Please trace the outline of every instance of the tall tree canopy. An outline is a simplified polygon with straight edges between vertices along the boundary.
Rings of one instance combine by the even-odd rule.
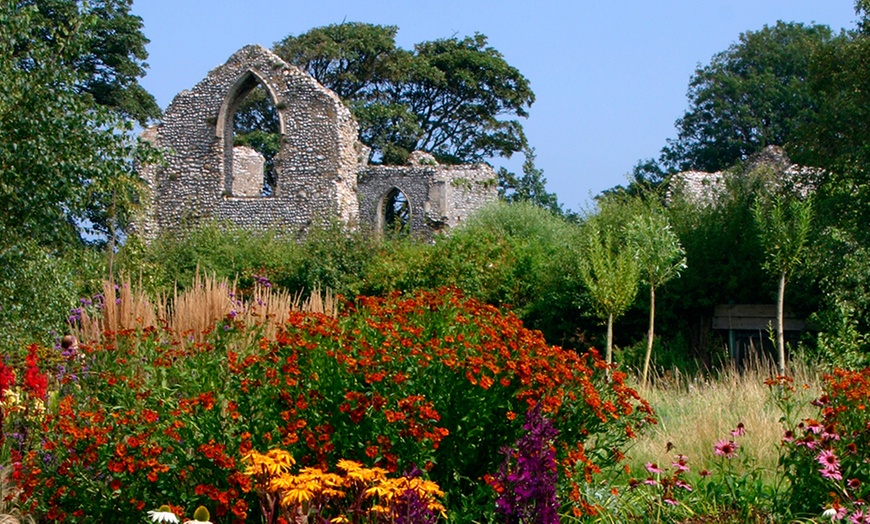
[[[90,0],[83,2],[76,0],[21,0],[14,3],[20,8],[33,8],[33,23],[46,30],[30,32],[16,39],[15,54],[26,56],[41,45],[55,51],[65,67],[73,68],[79,73],[74,86],[79,92],[90,96],[96,104],[110,108],[144,125],[147,121],[159,117],[161,112],[153,96],[137,82],[145,73],[147,53],[145,46],[149,41],[142,32],[142,19],[130,13],[132,0]],[[81,33],[75,36],[80,45],[75,53],[66,52],[63,47],[68,45],[67,36],[56,29],[74,27]],[[89,17],[88,24],[76,24],[84,12]]]
[[[555,193],[548,192],[545,187],[546,181],[542,169],[536,167],[535,162],[536,156],[534,148],[528,146],[524,151],[525,158],[522,168],[523,174],[519,176],[502,167],[499,171],[499,196],[504,200],[510,203],[521,202],[528,202],[536,206],[550,211],[557,215],[564,215],[563,211]]]
[[[135,145],[129,134],[131,124],[120,116],[126,111],[120,107],[94,103],[99,99],[86,87],[99,84],[93,71],[78,67],[94,54],[95,36],[105,25],[103,3],[78,5],[74,2],[53,2],[58,11],[47,9],[38,2],[0,2],[0,115],[0,206],[4,211],[0,216],[0,233],[3,249],[22,238],[49,244],[63,243],[78,238],[88,220],[105,232],[112,229],[123,216],[121,206],[134,202],[139,183],[133,168]]]
[[[663,149],[661,162],[672,171],[694,169],[713,172],[727,168],[770,145],[789,146],[797,139],[799,127],[811,121],[819,114],[820,98],[808,83],[813,54],[842,36],[834,36],[828,26],[780,22],[773,26],[741,34],[738,41],[723,52],[716,54],[709,64],[696,70],[689,84],[689,109],[677,122],[678,136]]]
[[[299,36],[289,36],[275,45],[275,50],[282,58],[306,71],[348,103],[359,123],[361,140],[372,149],[372,159],[386,163],[404,163],[409,153],[415,150],[428,151],[445,163],[473,162],[496,156],[508,157],[527,146],[522,126],[515,117],[525,117],[535,98],[527,79],[505,61],[501,53],[487,44],[487,37],[481,34],[462,38],[455,37],[416,44],[413,51],[403,50],[395,44],[396,27],[357,23],[343,23],[313,29]]]

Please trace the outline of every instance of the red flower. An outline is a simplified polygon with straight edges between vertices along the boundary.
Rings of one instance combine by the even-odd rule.
[[[0,364],[0,397],[8,389],[14,385],[15,377],[14,371],[9,367],[5,366],[1,361]]]
[[[41,400],[45,400],[48,383],[48,377],[39,373],[37,351],[39,347],[35,344],[31,344],[28,348],[28,354],[26,358],[26,367],[24,379],[24,387],[33,397]]]

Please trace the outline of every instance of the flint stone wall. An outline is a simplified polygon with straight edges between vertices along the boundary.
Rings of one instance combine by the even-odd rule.
[[[496,175],[489,165],[461,166],[439,166],[430,155],[415,152],[410,159],[414,165],[403,167],[367,166],[367,148],[358,141],[358,124],[338,97],[305,73],[258,45],[242,48],[190,90],[179,93],[165,111],[162,123],[142,134],[164,153],[164,165],[141,165],[140,172],[152,191],[145,215],[135,229],[148,240],[161,232],[205,220],[229,221],[251,231],[277,227],[303,231],[317,218],[337,218],[354,227],[360,223],[382,227],[386,195],[395,187],[404,193],[411,207],[411,230],[426,235],[459,224],[471,211],[497,198]],[[282,141],[275,163],[275,185],[270,196],[261,196],[262,168],[251,167],[257,160],[233,147],[233,115],[247,94],[259,84],[264,85],[278,112]]]
[[[728,177],[755,173],[766,177],[765,186],[770,191],[786,188],[791,192],[805,197],[815,191],[824,172],[820,169],[807,167],[792,163],[786,152],[780,146],[767,146],[766,148],[750,156],[741,169],[711,173],[698,171],[687,171],[674,174],[670,179],[667,200],[669,202],[679,195],[691,202],[707,206],[716,204],[720,197],[725,194]]]
[[[496,174],[487,164],[465,166],[416,165],[412,166],[371,166],[360,171],[358,181],[360,218],[363,223],[372,224],[379,230],[383,229],[386,199],[393,187],[399,190],[406,196],[410,205],[410,221],[411,231],[435,233],[457,226],[472,212],[497,198]]]
[[[264,171],[265,159],[262,154],[252,148],[245,146],[237,146],[233,148],[233,163],[232,194],[235,196],[244,196],[253,197],[260,196],[263,190],[265,174]]]

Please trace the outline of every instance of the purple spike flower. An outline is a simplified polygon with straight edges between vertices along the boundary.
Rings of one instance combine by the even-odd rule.
[[[496,500],[496,511],[504,517],[504,522],[511,524],[557,524],[559,520],[558,512],[559,506],[557,495],[557,466],[555,454],[552,444],[558,433],[551,421],[542,415],[540,403],[535,407],[527,412],[524,426],[525,434],[519,438],[514,449],[506,448],[502,451],[505,456],[505,460],[496,476],[495,483],[503,488]]]

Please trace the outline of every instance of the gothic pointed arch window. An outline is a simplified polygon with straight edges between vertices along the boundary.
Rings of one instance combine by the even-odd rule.
[[[411,204],[404,192],[397,187],[393,187],[383,195],[379,208],[379,219],[378,221],[382,231],[389,234],[406,234],[410,232],[411,210]]]
[[[277,189],[275,161],[280,148],[283,131],[283,123],[273,94],[264,81],[255,73],[249,70],[242,75],[231,90],[223,106],[217,127],[222,136],[224,145],[225,185],[225,194],[238,197],[273,196]]]

